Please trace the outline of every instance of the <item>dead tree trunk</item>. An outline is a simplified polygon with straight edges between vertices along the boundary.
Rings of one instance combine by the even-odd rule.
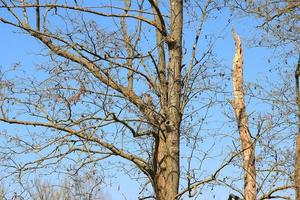
[[[296,95],[297,110],[298,122],[298,132],[296,138],[296,144],[295,161],[295,172],[294,179],[296,196],[296,200],[300,200],[300,97],[299,84],[300,66],[300,54],[299,56],[298,63],[295,72],[295,77],[296,85],[295,83]]]
[[[256,200],[256,179],[255,156],[255,147],[252,141],[248,124],[248,117],[246,112],[246,108],[244,99],[243,82],[243,58],[241,42],[240,38],[232,29],[233,36],[235,43],[235,55],[233,61],[233,69],[232,73],[233,87],[233,91],[234,99],[232,103],[232,106],[234,110],[239,131],[242,148],[242,153],[244,173],[244,196],[245,200]]]

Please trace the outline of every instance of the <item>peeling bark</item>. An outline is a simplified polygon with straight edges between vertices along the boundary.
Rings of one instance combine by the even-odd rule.
[[[243,57],[241,41],[239,36],[232,29],[233,36],[235,43],[235,53],[233,61],[232,77],[233,83],[233,91],[234,99],[232,103],[232,106],[234,110],[239,131],[242,148],[242,153],[244,173],[244,196],[245,200],[255,200],[257,195],[256,192],[256,179],[255,156],[255,147],[252,141],[248,123],[248,116],[246,112],[245,99],[244,101],[243,78]]]

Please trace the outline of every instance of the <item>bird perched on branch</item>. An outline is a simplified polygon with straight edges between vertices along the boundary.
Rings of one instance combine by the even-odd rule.
[[[84,85],[81,85],[81,86],[77,92],[72,96],[68,98],[68,102],[71,103],[76,103],[80,100],[81,96],[85,94],[86,93],[86,89]]]
[[[153,101],[153,100],[150,94],[148,93],[146,93],[145,96],[145,101],[148,107],[152,109],[154,108]]]
[[[149,116],[151,116],[155,121],[159,121],[159,115],[156,113],[155,108],[153,103],[153,99],[149,93],[147,93],[146,92],[145,97],[144,99],[148,109],[149,109],[148,114],[149,112]]]

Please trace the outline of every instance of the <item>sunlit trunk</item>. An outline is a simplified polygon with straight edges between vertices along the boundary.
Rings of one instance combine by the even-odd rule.
[[[179,133],[176,131],[172,131],[174,132],[169,132],[165,133],[166,138],[160,138],[157,143],[156,167],[155,180],[155,186],[156,200],[174,200],[178,192],[179,180],[179,142],[178,137]]]
[[[180,102],[181,98],[181,83],[182,79],[181,75],[182,61],[182,37],[183,15],[183,4],[182,0],[170,0],[170,32],[166,37],[166,42],[168,46],[168,52],[169,58],[167,66],[167,94],[161,95],[167,97],[167,102],[168,102],[162,110],[164,111],[165,120],[161,126],[161,130],[156,139],[155,166],[155,191],[157,200],[174,200],[178,192],[180,172],[179,155],[180,150],[179,147],[181,112],[181,106]]]
[[[255,146],[252,141],[248,124],[248,117],[246,112],[246,108],[244,100],[243,81],[243,58],[241,42],[239,37],[233,30],[233,35],[235,42],[236,47],[235,54],[233,62],[233,70],[232,74],[233,84],[233,88],[234,100],[232,104],[236,117],[242,148],[243,167],[244,173],[244,194],[245,200],[256,200],[256,178],[255,155]]]

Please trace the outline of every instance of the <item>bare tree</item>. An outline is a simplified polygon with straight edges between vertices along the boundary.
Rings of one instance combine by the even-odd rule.
[[[185,2],[181,0],[161,1],[151,0],[114,2],[106,1],[89,4],[85,1],[64,3],[53,1],[8,1],[2,0],[0,5],[5,15],[0,17],[0,22],[14,27],[38,40],[48,51],[49,65],[40,65],[39,70],[46,72],[46,77],[41,81],[39,77],[20,75],[16,78],[9,78],[9,72],[1,72],[1,121],[5,123],[36,127],[39,133],[29,132],[27,137],[4,134],[8,141],[13,141],[16,149],[11,152],[12,147],[3,150],[10,158],[5,170],[20,177],[27,171],[34,171],[46,166],[54,171],[59,164],[67,171],[74,174],[87,165],[94,165],[107,158],[117,157],[126,160],[125,164],[118,167],[128,174],[139,176],[140,180],[145,180],[141,194],[147,193],[147,189],[152,186],[154,194],[149,194],[148,197],[169,200],[179,198],[186,193],[192,196],[192,191],[204,184],[214,181],[219,173],[228,163],[224,164],[211,175],[202,179],[192,172],[191,166],[187,167],[188,185],[179,193],[180,169],[180,141],[183,137],[194,141],[191,147],[193,152],[199,139],[199,132],[193,133],[194,128],[204,123],[205,116],[192,124],[183,128],[182,122],[187,120],[200,110],[208,110],[214,103],[214,98],[207,98],[200,103],[199,107],[188,111],[188,107],[197,94],[218,89],[213,83],[216,72],[212,58],[213,38],[208,42],[208,48],[203,51],[197,48],[203,25],[211,12],[219,10],[219,2],[209,0],[199,3]],[[186,12],[195,13],[188,9],[198,9],[202,15],[191,17],[190,23],[197,21],[194,43],[186,48],[191,48],[191,54],[184,53],[183,36],[183,14],[185,5],[187,5]],[[39,158],[23,164],[14,162],[16,156],[27,153],[35,154]],[[183,63],[184,56],[189,56],[189,66]],[[105,20],[103,27],[108,26],[108,28],[102,28],[98,20]],[[72,166],[64,164],[65,160],[72,162]],[[206,84],[199,87],[201,81]],[[207,155],[203,153],[205,160]]]
[[[6,189],[3,184],[2,184],[0,188],[0,198],[4,200],[5,200],[7,199],[6,195],[7,197],[6,190]]]
[[[298,25],[300,8],[299,7],[300,3],[296,0],[294,1],[280,0],[278,1],[274,0],[262,1],[258,1],[236,2],[232,6],[242,12],[240,13],[245,16],[254,16],[258,19],[259,25],[258,23],[257,28],[264,31],[256,41],[260,46],[268,46],[274,48],[282,46],[286,46],[290,44],[294,45],[299,39],[299,23]],[[286,55],[288,52],[285,52]]]
[[[10,176],[15,175],[21,180],[25,174],[42,170],[43,174],[66,173],[75,176],[85,167],[121,171],[138,181],[141,185],[140,199],[174,200],[182,198],[187,194],[191,199],[201,195],[205,187],[212,189],[219,184],[242,194],[247,200],[256,198],[256,190],[261,193],[260,199],[274,198],[273,193],[289,188],[289,184],[267,190],[261,189],[271,178],[270,185],[279,180],[279,176],[272,176],[275,172],[273,165],[268,168],[260,183],[255,179],[254,156],[254,144],[248,129],[245,106],[233,107],[237,113],[237,121],[243,124],[240,128],[242,147],[228,152],[221,148],[215,148],[218,144],[217,137],[219,128],[215,119],[211,119],[215,128],[208,132],[207,121],[219,102],[219,96],[224,96],[228,77],[214,56],[213,49],[218,36],[214,34],[203,34],[203,26],[221,12],[221,1],[193,1],[173,0],[167,1],[149,0],[133,1],[129,0],[92,2],[86,1],[25,1],[10,1],[0,0],[1,15],[0,21],[33,38],[44,47],[40,54],[45,57],[46,64],[40,64],[34,74],[17,65],[10,70],[2,70],[0,74],[0,121],[8,126],[20,125],[20,134],[14,134],[10,129],[1,133],[10,145],[1,147],[3,171]],[[242,154],[245,179],[245,195],[233,185],[235,179],[220,175],[223,169],[236,161]],[[219,158],[219,163],[212,167],[203,167],[206,160]],[[31,159],[25,162],[17,158],[26,155]],[[243,93],[243,82],[239,83],[239,91]],[[200,147],[201,142],[206,143],[207,147]],[[209,143],[202,142],[209,136]],[[236,95],[237,101],[243,100]],[[183,19],[184,12],[188,17]],[[199,47],[200,39],[203,45]]]
[[[16,192],[11,196],[7,192],[4,187],[1,187],[1,199],[5,200],[8,199],[21,199],[44,200],[102,200],[106,199],[102,191],[102,180],[100,180],[94,176],[93,177],[89,175],[85,176],[80,176],[70,177],[66,179],[61,183],[54,185],[46,180],[44,181],[38,178],[36,178],[32,184],[27,183],[26,189],[29,195],[23,193],[23,195]]]
[[[253,91],[250,88],[250,84],[246,85],[244,83],[243,68],[243,51],[240,37],[232,30],[236,48],[233,63],[232,75],[234,100],[229,101],[234,111],[235,119],[239,133],[239,138],[241,145],[241,149],[242,167],[244,175],[244,192],[239,192],[243,197],[243,199],[268,199],[273,198],[292,199],[286,194],[289,189],[295,187],[292,183],[291,168],[291,162],[287,162],[288,158],[287,153],[291,152],[290,147],[286,153],[283,151],[277,152],[282,148],[272,145],[279,139],[281,144],[286,141],[286,135],[279,136],[277,130],[290,130],[290,124],[286,125],[281,115],[276,117],[276,113],[264,114],[256,108],[250,115],[247,114],[246,109],[246,98],[249,98],[248,103],[251,107],[252,97],[258,98],[255,102],[257,103],[261,101],[261,103],[266,106],[271,102],[273,111],[274,110],[273,106],[277,103],[270,94],[258,95],[254,95]],[[254,85],[253,89],[256,90],[259,85],[252,83]],[[240,197],[231,195],[228,197],[232,199]],[[229,186],[235,189],[234,183]],[[257,148],[259,153],[254,153]],[[274,194],[280,192],[281,190],[282,194]],[[262,101],[266,101],[269,103],[264,103]],[[270,88],[273,90],[275,86]]]
[[[294,137],[296,142],[295,147],[295,158],[290,158],[296,162],[292,165],[290,163],[285,167],[287,171],[295,171],[294,177],[290,177],[291,181],[296,190],[296,199],[299,199],[299,185],[298,181],[299,172],[298,137],[299,139],[298,128],[299,121],[298,112],[298,95],[299,91],[298,82],[298,68],[294,66],[295,61],[298,57],[299,53],[299,11],[300,13],[299,1],[276,1],[270,0],[268,1],[257,1],[237,2],[232,6],[238,9],[243,16],[255,16],[258,23],[256,31],[259,31],[258,37],[252,38],[250,43],[255,46],[263,47],[267,47],[274,50],[274,56],[267,61],[273,66],[269,71],[276,72],[280,81],[279,83],[275,83],[275,81],[266,79],[267,84],[272,87],[269,89],[263,88],[260,94],[256,93],[255,96],[271,105],[273,114],[270,114],[269,118],[273,121],[272,127],[275,126],[274,121],[278,125],[286,128],[281,128],[281,130],[289,130],[288,134],[282,134],[284,135],[281,139],[282,143],[291,143],[290,137]],[[275,151],[287,151],[283,155],[292,154],[290,146],[286,146],[284,150],[280,148],[276,150],[276,147],[272,147]],[[277,164],[280,165],[278,161],[278,156],[276,156]],[[290,133],[296,133],[296,138]],[[295,82],[295,87],[291,87]],[[287,166],[294,166],[293,170],[292,168]],[[281,63],[277,66],[276,62]],[[255,86],[255,88],[259,88],[259,86]],[[272,132],[276,132],[275,128]],[[287,158],[285,162],[288,163]],[[261,82],[256,85],[262,84]],[[292,89],[295,88],[296,92]]]

